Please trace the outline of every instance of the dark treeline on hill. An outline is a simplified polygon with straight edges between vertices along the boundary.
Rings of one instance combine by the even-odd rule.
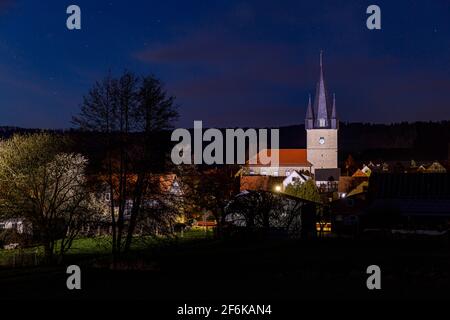
[[[357,161],[378,160],[383,160],[387,161],[392,160],[441,160],[448,159],[449,155],[450,133],[450,121],[443,121],[439,122],[426,122],[383,124],[357,123],[340,123],[338,139],[340,161],[344,161],[348,154],[352,154]],[[306,132],[303,125],[296,125],[280,128],[280,148],[306,148]]]
[[[425,122],[385,124],[357,123],[340,123],[338,136],[339,152],[339,162],[343,163],[350,153],[357,162],[370,161],[401,161],[420,160],[424,161],[445,160],[450,159],[450,121],[443,121],[439,122]],[[280,148],[306,148],[306,133],[304,125],[296,125],[280,127]],[[195,133],[190,128],[192,138]],[[225,137],[225,129],[221,129],[221,130]],[[268,144],[270,147],[270,140]]]
[[[425,122],[386,124],[354,123],[340,123],[339,134],[339,153],[340,161],[344,161],[350,153],[357,161],[378,160],[390,161],[395,160],[442,160],[449,159],[450,147],[450,121],[442,121],[440,122]],[[306,148],[306,132],[303,125],[280,127],[280,148]],[[0,135],[2,139],[8,138],[15,134],[37,133],[43,131],[71,135],[75,138],[79,133],[75,129],[59,130],[30,129],[14,127],[0,127]],[[82,146],[75,144],[77,151],[92,157],[95,163],[95,154],[101,151],[102,139],[100,135],[89,133],[92,137],[91,144]],[[170,131],[160,135],[162,142],[170,144]],[[193,136],[193,130],[190,130]]]
[[[69,130],[51,129],[27,128],[23,128],[11,126],[0,126],[0,138],[3,139],[7,139],[11,137],[15,134],[30,134],[43,132],[62,133],[66,132]]]

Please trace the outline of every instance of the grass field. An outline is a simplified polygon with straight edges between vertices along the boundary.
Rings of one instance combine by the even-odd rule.
[[[72,261],[78,258],[84,258],[104,256],[110,255],[111,251],[111,237],[107,237],[86,238],[81,238],[75,239],[70,249],[65,255]],[[206,231],[201,229],[192,229],[182,234],[178,233],[172,237],[165,237],[155,238],[145,237],[135,238],[132,245],[132,251],[139,251],[168,242],[172,243],[209,238],[213,235],[211,230]],[[19,257],[23,256],[27,256],[27,263],[35,264],[36,258],[38,262],[43,256],[44,250],[42,246],[36,246],[27,248],[10,250],[0,249],[0,267],[12,266],[15,258],[16,258],[16,266],[20,265],[20,261]]]

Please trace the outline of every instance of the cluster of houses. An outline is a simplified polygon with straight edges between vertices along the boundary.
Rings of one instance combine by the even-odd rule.
[[[418,163],[414,161],[402,162],[398,161],[382,162],[377,163],[371,161],[353,170],[352,175],[339,175],[338,181],[328,181],[320,176],[318,181],[314,174],[307,171],[286,170],[286,176],[265,175],[252,173],[241,176],[241,190],[262,190],[276,192],[284,192],[290,183],[303,183],[309,180],[313,180],[323,196],[324,203],[329,207],[330,213],[329,217],[333,232],[355,234],[363,231],[363,228],[370,229],[377,227],[389,227],[392,232],[408,232],[404,230],[414,230],[414,232],[437,232],[446,233],[450,228],[450,161],[437,161]],[[325,182],[331,187],[325,189],[321,188]]]

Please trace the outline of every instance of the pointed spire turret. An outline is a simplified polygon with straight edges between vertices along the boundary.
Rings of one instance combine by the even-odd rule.
[[[313,119],[313,114],[312,107],[311,96],[309,93],[309,98],[307,110],[306,117],[306,119]]]
[[[312,108],[311,96],[309,93],[309,98],[307,110],[305,121],[305,125],[306,129],[312,129],[314,125],[314,116]]]
[[[335,95],[333,92],[333,100],[331,116],[331,128],[334,129],[338,129],[339,123],[338,118],[337,120],[336,104]]]
[[[336,109],[335,93],[333,93],[333,99],[332,110],[331,117],[332,119],[336,119],[337,118]]]

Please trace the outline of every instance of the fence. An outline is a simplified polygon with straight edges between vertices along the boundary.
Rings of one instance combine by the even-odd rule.
[[[28,250],[20,249],[14,250],[0,250],[0,266],[3,267],[16,268],[20,267],[35,266],[39,265],[43,259],[43,255],[39,251],[38,249],[33,250],[27,249]]]

